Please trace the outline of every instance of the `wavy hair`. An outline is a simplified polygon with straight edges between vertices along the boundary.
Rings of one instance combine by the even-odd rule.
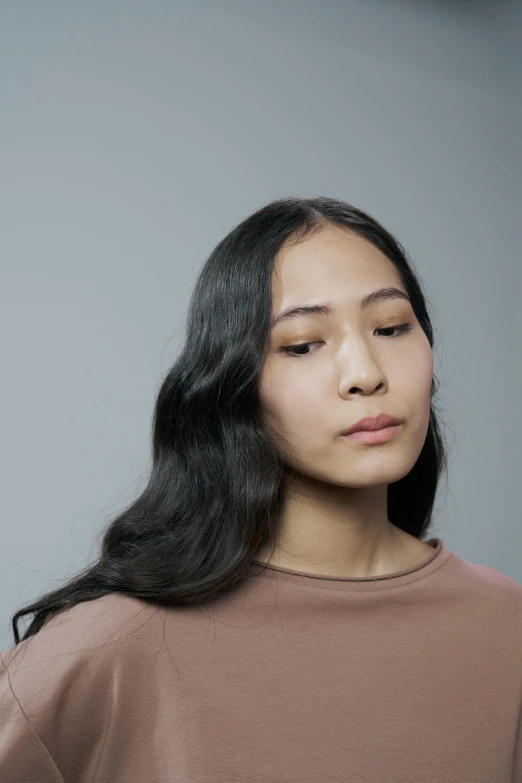
[[[420,284],[402,245],[370,215],[344,202],[326,197],[304,198],[290,197],[272,201],[239,223],[212,251],[199,275],[190,300],[184,346],[162,383],[155,402],[152,425],[152,465],[146,488],[103,532],[98,558],[63,585],[18,610],[11,619],[16,645],[38,632],[53,613],[116,592],[164,605],[193,602],[228,589],[245,577],[260,545],[275,540],[285,502],[286,466],[277,446],[265,427],[258,392],[258,380],[269,343],[272,301],[271,284],[275,258],[282,245],[305,240],[329,224],[344,227],[371,242],[393,263],[410,298],[417,319],[433,348],[433,330]],[[395,526],[420,539],[430,526],[437,486],[443,469],[447,471],[447,457],[433,401],[439,382],[432,378],[429,425],[423,449],[408,475],[388,486],[388,518]],[[35,614],[21,639],[17,626],[21,616]]]

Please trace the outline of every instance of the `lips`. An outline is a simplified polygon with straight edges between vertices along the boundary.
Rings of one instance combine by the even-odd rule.
[[[382,414],[376,417],[367,417],[360,420],[349,429],[340,434],[347,435],[360,431],[373,431],[382,429],[388,427],[397,425],[403,423],[398,419],[384,414]]]

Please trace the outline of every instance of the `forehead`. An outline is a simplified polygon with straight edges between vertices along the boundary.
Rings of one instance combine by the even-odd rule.
[[[353,292],[354,299],[374,285],[401,285],[400,277],[393,263],[376,247],[369,241],[359,235],[337,226],[329,226],[304,241],[282,247],[276,256],[273,272],[273,289],[274,297],[280,305],[288,298],[301,298],[305,296],[332,296],[344,293],[348,295]]]

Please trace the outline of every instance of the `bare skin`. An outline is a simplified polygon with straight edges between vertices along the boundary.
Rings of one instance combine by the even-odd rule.
[[[301,304],[329,303],[336,310],[330,315],[305,315],[283,320],[272,329],[269,349],[258,384],[265,418],[288,467],[288,494],[281,526],[272,558],[272,541],[259,548],[255,559],[300,571],[342,577],[371,577],[392,573],[420,564],[433,554],[433,547],[393,525],[387,518],[387,487],[410,472],[421,451],[428,431],[433,359],[431,347],[408,300],[397,298],[378,300],[362,311],[356,305],[363,296],[377,289],[393,287],[407,293],[393,264],[367,240],[338,226],[329,226],[308,240],[282,248],[275,261],[272,285],[272,315]],[[372,445],[342,438],[340,433],[362,418],[384,413],[397,417],[402,422],[395,437],[384,443]],[[281,348],[307,343],[288,355]],[[393,328],[408,322],[413,328],[403,332]]]

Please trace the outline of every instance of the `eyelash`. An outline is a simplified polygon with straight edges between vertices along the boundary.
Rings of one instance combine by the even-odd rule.
[[[391,330],[399,332],[399,335],[389,335],[386,337],[391,338],[396,337],[403,333],[409,332],[413,327],[412,323],[407,323],[398,326],[384,327],[375,331],[389,331]],[[290,351],[299,348],[315,344],[312,341],[290,346],[285,346],[281,348],[281,353],[297,358],[308,355],[310,354],[294,354]]]

